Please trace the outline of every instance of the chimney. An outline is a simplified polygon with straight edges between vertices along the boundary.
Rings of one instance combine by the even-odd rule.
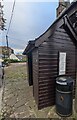
[[[70,0],[64,1],[66,0],[59,0],[59,4],[57,9],[56,10],[56,15],[57,17],[61,14],[64,9],[69,7],[70,3]]]

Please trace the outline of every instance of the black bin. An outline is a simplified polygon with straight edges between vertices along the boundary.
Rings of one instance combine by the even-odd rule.
[[[72,114],[72,110],[73,96],[73,79],[70,77],[58,77],[56,80],[56,112],[61,116],[70,116]]]

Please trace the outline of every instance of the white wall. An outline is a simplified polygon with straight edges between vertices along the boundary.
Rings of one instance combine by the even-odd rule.
[[[20,61],[16,56],[15,54],[11,54],[10,57],[10,59],[16,60]]]

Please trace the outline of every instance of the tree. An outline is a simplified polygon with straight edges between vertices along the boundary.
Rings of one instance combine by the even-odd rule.
[[[3,6],[1,5],[1,1],[0,3],[0,30],[4,30],[5,28],[5,24],[4,26],[5,22],[5,19],[3,17],[3,9],[2,11]]]

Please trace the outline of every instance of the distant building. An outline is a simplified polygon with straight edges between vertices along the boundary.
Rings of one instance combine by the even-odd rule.
[[[16,55],[17,57],[20,61],[26,60],[26,55],[18,55],[20,54]]]
[[[12,48],[8,47],[8,48],[5,46],[0,46],[0,56],[1,54],[3,58],[7,58],[8,56],[8,52],[9,54],[9,56],[14,53],[14,50]]]
[[[14,54],[12,54],[8,57],[11,59],[20,61],[20,59]]]

